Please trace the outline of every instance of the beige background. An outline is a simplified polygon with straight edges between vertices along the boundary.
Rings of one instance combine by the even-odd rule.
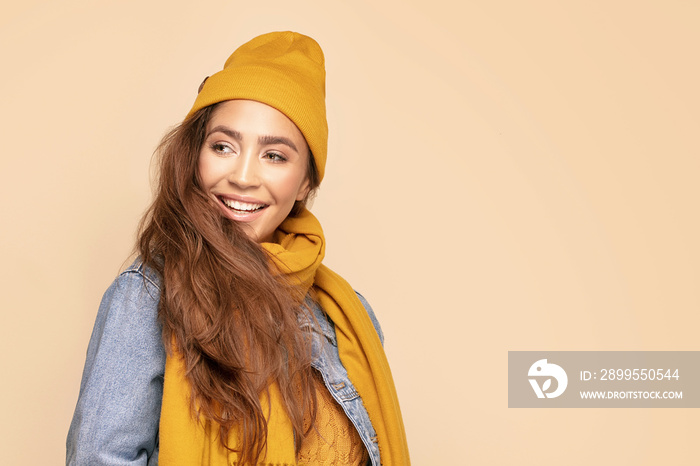
[[[0,450],[7,465],[61,464],[65,438],[77,395],[85,352],[100,297],[129,256],[138,219],[150,200],[149,165],[151,152],[168,127],[184,117],[204,76],[216,72],[233,49],[259,33],[288,28],[306,33],[319,40],[327,55],[330,140],[328,174],[313,210],[323,222],[328,240],[327,262],[370,299],[384,327],[414,464],[576,465],[605,464],[698,464],[699,410],[516,410],[507,408],[507,350],[699,350],[700,296],[699,198],[700,3],[692,1],[549,1],[282,1],[244,2],[29,0],[3,3],[0,12],[2,115],[0,120],[2,221],[0,351],[2,355]]]

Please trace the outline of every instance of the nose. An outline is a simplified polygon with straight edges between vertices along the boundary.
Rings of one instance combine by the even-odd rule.
[[[232,160],[232,165],[228,177],[228,181],[242,189],[254,187],[260,185],[259,170],[257,156],[252,151],[248,151],[242,153],[239,157]]]

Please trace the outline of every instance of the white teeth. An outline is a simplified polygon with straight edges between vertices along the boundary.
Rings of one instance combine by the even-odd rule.
[[[224,198],[221,198],[222,202],[228,207],[236,210],[245,211],[254,211],[259,209],[265,206],[265,204],[255,204],[237,201],[238,200],[232,200]]]

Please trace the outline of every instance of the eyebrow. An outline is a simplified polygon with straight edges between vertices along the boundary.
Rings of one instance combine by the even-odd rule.
[[[265,145],[283,144],[289,147],[298,153],[299,152],[293,141],[288,138],[281,136],[264,135],[258,137],[258,144]],[[213,133],[220,132],[240,142],[244,138],[240,132],[223,125],[215,126],[208,134],[207,137]]]
[[[289,138],[278,136],[271,136],[260,136],[258,139],[258,143],[262,145],[270,145],[281,144],[286,145],[291,148],[296,152],[299,152],[296,146]]]
[[[207,135],[207,137],[216,132],[220,132],[240,142],[243,138],[241,133],[237,131],[222,125],[220,125],[213,128]]]

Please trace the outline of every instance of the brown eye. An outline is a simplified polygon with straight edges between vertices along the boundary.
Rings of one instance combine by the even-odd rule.
[[[217,142],[210,145],[211,150],[218,154],[222,155],[226,155],[232,153],[233,153],[233,149],[229,144],[218,142]]]
[[[287,159],[283,154],[276,152],[267,152],[264,157],[274,162],[283,162],[287,160]]]

